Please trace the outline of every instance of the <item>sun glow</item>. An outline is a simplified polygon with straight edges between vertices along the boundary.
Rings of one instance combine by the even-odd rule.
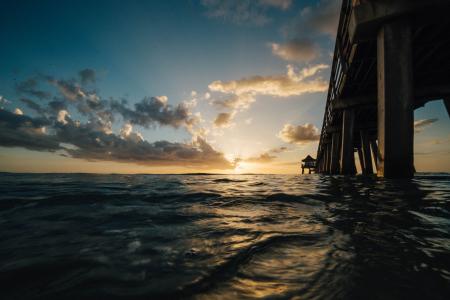
[[[239,174],[252,172],[254,169],[254,164],[246,162],[244,162],[240,161],[242,162],[237,162],[235,166],[234,173]]]

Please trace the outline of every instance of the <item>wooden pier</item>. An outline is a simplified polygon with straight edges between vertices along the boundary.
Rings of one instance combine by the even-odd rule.
[[[380,176],[388,178],[411,178],[414,173],[413,141],[414,137],[414,109],[425,105],[428,101],[444,99],[445,106],[450,116],[450,16],[450,0],[343,0],[340,16],[325,112],[317,156],[317,173],[356,175],[355,156],[357,153],[363,174],[371,174],[375,172]]]

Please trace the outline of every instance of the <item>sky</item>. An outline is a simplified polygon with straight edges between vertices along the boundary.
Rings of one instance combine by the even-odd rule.
[[[0,1],[0,17],[2,21],[0,56],[0,171],[15,172],[170,173],[299,173],[301,159],[309,154],[315,156],[323,118],[340,3],[334,0],[302,1],[287,0],[85,1],[29,1]],[[442,101],[434,101],[415,111],[415,166],[418,171],[450,171],[450,122]]]

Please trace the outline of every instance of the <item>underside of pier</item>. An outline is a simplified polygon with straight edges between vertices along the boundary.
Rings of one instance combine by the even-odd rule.
[[[388,178],[411,178],[414,173],[413,139],[414,135],[414,110],[430,101],[443,99],[450,115],[450,19],[448,15],[450,8],[450,0],[343,0],[323,123],[317,156],[317,173],[352,175],[356,173],[355,154],[358,156],[362,173],[369,175],[375,172],[380,176]]]

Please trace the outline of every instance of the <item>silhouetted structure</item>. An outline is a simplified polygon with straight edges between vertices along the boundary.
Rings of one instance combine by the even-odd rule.
[[[422,106],[429,101],[443,99],[450,115],[450,19],[448,15],[450,8],[450,0],[343,0],[335,47],[328,94],[320,140],[317,155],[317,172],[329,174],[356,174],[354,152],[358,153],[363,174],[371,174],[376,170],[379,176],[390,178],[411,178],[414,172],[413,153],[414,119],[414,109]]]
[[[316,160],[309,155],[307,157],[302,160],[302,164],[301,166],[302,170],[302,174],[304,174],[304,169],[307,168],[309,172],[310,175],[312,170],[315,171],[316,165]]]

